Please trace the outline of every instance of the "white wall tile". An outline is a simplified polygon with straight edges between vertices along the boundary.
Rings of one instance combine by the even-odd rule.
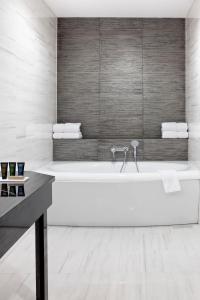
[[[191,10],[186,21],[186,117],[189,124],[189,160],[196,162],[200,168],[200,12],[198,8],[200,7],[200,0],[196,0]]]
[[[41,165],[47,161],[52,160],[52,146],[51,131],[52,125],[56,120],[56,81],[57,73],[56,69],[57,43],[57,19],[42,0],[12,0],[14,1],[1,0],[0,15],[0,118],[0,160],[21,160],[26,161],[28,168],[34,168]]]

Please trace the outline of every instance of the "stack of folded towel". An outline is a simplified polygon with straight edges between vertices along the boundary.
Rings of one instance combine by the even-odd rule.
[[[64,124],[54,124],[53,127],[53,138],[56,139],[80,139],[82,138],[82,134],[80,129],[81,125],[81,123],[66,123]]]
[[[161,128],[162,134],[162,138],[188,138],[188,127],[187,123],[183,123],[169,122],[165,122],[167,123],[162,123]]]

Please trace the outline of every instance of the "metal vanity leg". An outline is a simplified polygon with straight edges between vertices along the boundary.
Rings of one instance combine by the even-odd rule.
[[[35,240],[36,262],[36,300],[48,300],[48,266],[47,245],[47,213],[44,213],[35,223]]]

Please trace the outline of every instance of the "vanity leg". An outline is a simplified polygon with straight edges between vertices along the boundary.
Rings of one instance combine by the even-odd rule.
[[[36,300],[48,300],[48,267],[47,246],[47,213],[44,213],[35,223],[35,242],[36,264]]]

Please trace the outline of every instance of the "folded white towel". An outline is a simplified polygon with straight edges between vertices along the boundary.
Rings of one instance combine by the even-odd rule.
[[[174,131],[183,132],[187,132],[188,128],[188,124],[187,123],[175,122],[165,122],[161,124],[162,131]]]
[[[177,131],[180,132],[187,132],[188,128],[188,124],[186,123],[177,123]]]
[[[165,122],[161,124],[161,127],[164,132],[164,130],[167,131],[176,131],[177,125],[176,127],[176,122]]]
[[[65,124],[54,124],[53,127],[53,132],[56,133],[60,133],[64,132],[65,128]]]
[[[56,133],[79,133],[80,131],[81,123],[66,123],[62,124],[54,124],[53,127],[53,132]]]
[[[56,139],[81,139],[82,137],[82,133],[80,132],[78,133],[53,133],[53,138]]]
[[[80,132],[81,123],[65,123],[64,126],[64,132],[69,133],[73,133],[71,132],[75,133]]]
[[[178,132],[178,138],[188,139],[187,138],[189,137],[189,133],[187,132]]]
[[[163,171],[158,171],[161,177],[163,185],[164,191],[167,193],[172,193],[176,192],[181,191],[181,187],[180,182],[178,178],[177,173],[175,170],[161,170]]]
[[[188,132],[168,131],[162,131],[162,138],[164,139],[171,138],[175,138],[179,139],[177,138],[181,138],[185,139],[188,138],[189,135]]]

